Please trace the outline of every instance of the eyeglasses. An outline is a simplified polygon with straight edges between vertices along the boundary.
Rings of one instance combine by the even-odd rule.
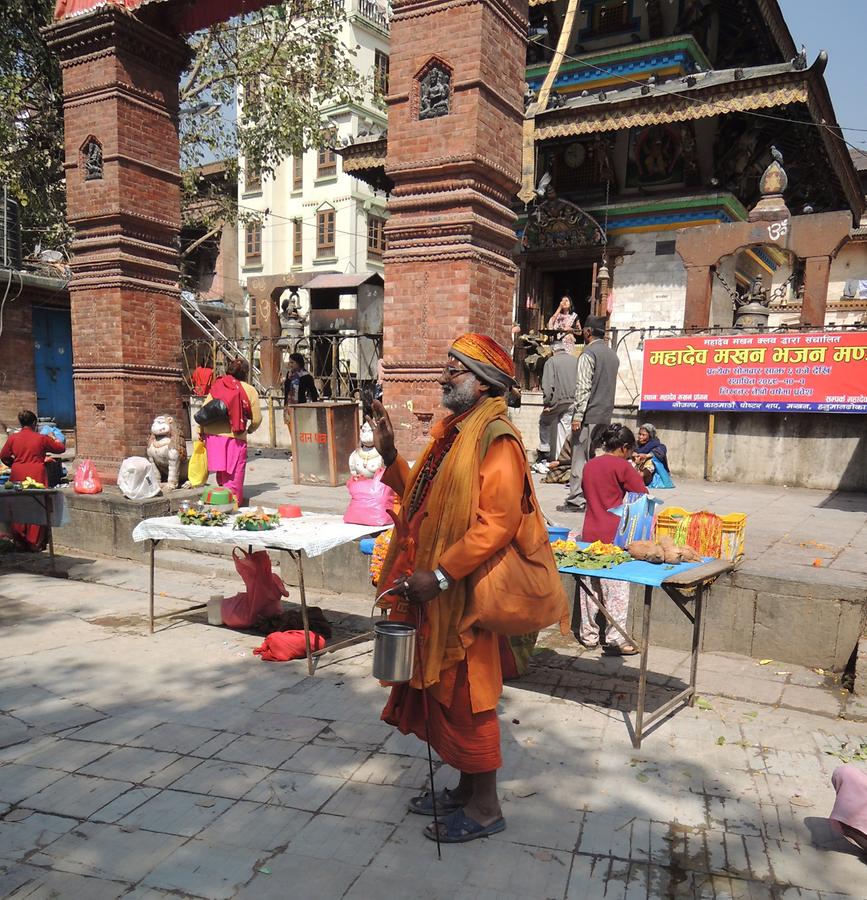
[[[443,369],[442,374],[448,381],[452,381],[463,374],[470,373],[471,370],[463,367],[458,367],[447,365]]]

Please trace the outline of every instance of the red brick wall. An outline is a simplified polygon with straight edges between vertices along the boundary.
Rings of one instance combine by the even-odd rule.
[[[68,216],[76,231],[71,295],[78,451],[94,460],[102,473],[112,477],[124,456],[143,454],[153,417],[161,412],[182,418],[181,328],[176,240],[180,229],[180,189],[178,149],[178,76],[188,53],[179,39],[159,32],[112,7],[56,24],[48,34],[49,43],[60,57],[63,72]],[[92,135],[102,144],[103,178],[86,180],[81,149]]]
[[[385,256],[385,403],[395,423],[402,451],[415,455],[423,444],[431,414],[440,415],[438,377],[453,339],[467,330],[488,333],[508,348],[516,272],[511,255],[515,243],[514,216],[510,207],[519,186],[526,36],[526,4],[479,0],[459,5],[409,0],[395,2],[391,36],[388,157],[386,168],[396,185],[389,201],[388,246]],[[448,116],[418,121],[418,76],[434,56],[451,70],[451,104]]]

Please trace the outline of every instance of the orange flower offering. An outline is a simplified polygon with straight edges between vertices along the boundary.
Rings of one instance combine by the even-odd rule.
[[[377,536],[374,542],[373,551],[369,567],[371,581],[374,586],[378,585],[379,580],[384,562],[388,551],[393,529],[388,529]]]

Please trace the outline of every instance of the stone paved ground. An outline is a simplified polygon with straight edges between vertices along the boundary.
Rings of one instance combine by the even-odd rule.
[[[624,715],[634,707],[634,661],[602,660],[560,637],[549,637],[529,676],[505,689],[500,715],[505,761],[501,783],[508,829],[492,839],[444,849],[441,863],[420,829],[426,821],[406,812],[406,802],[426,781],[425,746],[378,722],[384,692],[370,676],[370,656],[364,645],[329,658],[310,679],[301,663],[267,664],[250,655],[259,638],[207,626],[197,614],[166,622],[153,638],[144,633],[146,570],[117,560],[64,560],[70,581],[49,580],[35,571],[0,571],[0,896],[82,898],[278,898],[309,895],[325,898],[706,898],[717,897],[830,898],[867,896],[867,862],[830,832],[825,818],[834,800],[829,774],[852,747],[867,739],[866,708],[816,672],[720,654],[705,654],[701,668],[702,707],[680,711],[633,751]],[[223,577],[162,572],[160,605],[168,610],[227,586]],[[655,703],[685,670],[684,654],[655,648],[651,656]],[[319,598],[345,631],[361,628],[367,603],[344,596]],[[439,767],[438,784],[449,784],[454,774]]]

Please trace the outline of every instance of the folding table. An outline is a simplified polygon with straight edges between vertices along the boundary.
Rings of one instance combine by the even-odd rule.
[[[235,546],[247,546],[250,551],[254,548],[287,551],[298,568],[300,601],[309,674],[314,675],[314,658],[369,639],[371,635],[365,634],[333,644],[314,652],[311,647],[303,568],[303,556],[314,557],[338,546],[384,530],[380,525],[372,527],[346,524],[339,515],[309,514],[298,518],[282,519],[278,528],[265,531],[247,531],[233,528],[230,520],[226,525],[213,527],[182,524],[176,516],[145,519],[136,526],[132,536],[135,541],[148,541],[150,545],[149,610],[149,632],[154,633],[154,620],[206,607],[203,603],[192,605],[181,611],[154,616],[155,575],[155,551],[163,540],[188,541]]]
[[[51,574],[56,576],[55,555],[53,537],[53,526],[61,526],[69,523],[69,515],[64,502],[63,489],[56,487],[40,489],[10,489],[0,488],[0,522],[14,522],[20,524],[33,524],[47,527]]]
[[[697,666],[701,640],[701,627],[705,589],[721,575],[734,569],[732,561],[710,558],[699,562],[674,565],[655,564],[634,560],[606,569],[588,569],[577,567],[562,567],[560,571],[574,576],[576,581],[575,602],[583,589],[613,628],[640,650],[639,689],[635,724],[632,742],[635,748],[640,748],[643,736],[648,727],[670,713],[678,704],[686,702],[690,707],[695,703]],[[653,588],[661,588],[693,625],[689,685],[649,715],[645,716],[646,683]],[[583,580],[594,577],[603,580],[622,581],[645,586],[641,642],[637,641],[618,626]],[[694,603],[694,613],[687,608]],[[695,591],[689,597],[686,591]],[[579,548],[588,545],[579,543]]]

